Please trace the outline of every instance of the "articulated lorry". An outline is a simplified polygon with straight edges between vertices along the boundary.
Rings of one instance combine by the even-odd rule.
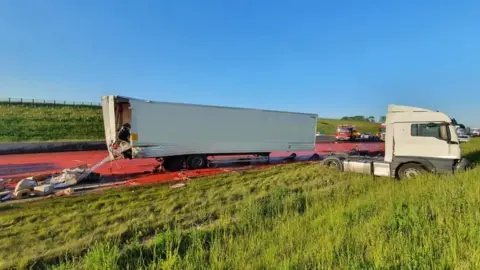
[[[385,144],[385,152],[383,157],[368,157],[356,155],[340,154],[332,154],[323,159],[323,165],[336,168],[341,171],[350,171],[379,176],[385,176],[403,179],[416,176],[424,172],[445,173],[453,173],[460,170],[464,170],[471,167],[471,163],[462,157],[459,141],[454,124],[448,116],[441,112],[407,106],[389,105],[386,119]]]
[[[189,169],[207,168],[208,157],[223,155],[251,155],[260,159],[268,159],[270,152],[281,152],[314,151],[316,138],[317,115],[313,114],[226,107],[150,101],[112,95],[102,97],[102,107],[106,141],[111,159],[120,159],[125,158],[125,151],[130,150],[133,158],[156,158],[163,163],[163,167],[169,171],[176,171],[185,167]],[[129,142],[118,139],[117,132],[124,123],[129,123],[131,127]]]

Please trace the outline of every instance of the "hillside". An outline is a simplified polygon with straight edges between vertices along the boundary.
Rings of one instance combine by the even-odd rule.
[[[87,106],[43,105],[16,105],[0,104],[0,142],[42,141],[77,140],[96,140],[104,138],[103,122],[100,108]]]
[[[327,135],[335,135],[336,127],[343,124],[356,125],[356,126],[360,133],[370,133],[375,134],[379,131],[380,123],[375,123],[363,121],[342,120],[336,119],[330,119],[320,118],[318,121],[317,131]]]
[[[313,164],[303,163],[195,179],[182,188],[171,189],[169,184],[116,189],[102,193],[49,199],[29,203],[0,205],[0,269],[12,266],[32,266],[49,269],[315,269],[478,269],[480,265],[480,238],[479,221],[480,167],[455,175],[426,175],[410,181],[396,181],[389,178],[365,176],[353,173],[341,173]],[[480,140],[476,139],[462,146],[469,159],[478,163],[480,159]]]
[[[100,107],[81,106],[77,106],[29,104],[17,105],[0,104],[0,142],[50,141],[94,140],[102,140],[104,136],[103,121]],[[353,124],[358,126],[360,132],[365,132],[376,133],[380,124],[376,123],[353,121],[347,121],[332,119],[319,119],[317,131],[329,135],[335,135],[336,125],[343,124]]]

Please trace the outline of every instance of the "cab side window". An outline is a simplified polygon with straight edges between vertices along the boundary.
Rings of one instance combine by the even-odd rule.
[[[448,140],[449,136],[449,133],[448,126],[440,124],[412,124],[411,127],[411,136],[420,137],[432,137],[443,140]]]

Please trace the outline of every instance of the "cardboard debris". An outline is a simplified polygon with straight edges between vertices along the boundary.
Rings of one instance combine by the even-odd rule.
[[[6,189],[6,181],[4,179],[0,179],[0,191],[2,191]]]
[[[88,169],[87,165],[82,165],[77,167],[68,169],[64,169],[60,175],[53,176],[50,181],[50,184],[54,184],[54,188],[62,188],[72,186],[77,184],[82,181],[87,180],[100,180],[101,178],[99,174],[95,173]]]
[[[33,180],[38,183],[43,183],[47,181],[51,178],[51,174],[39,174],[41,175],[36,175],[32,177],[32,181]]]
[[[12,198],[12,194],[10,193],[8,193],[8,194],[4,196],[0,196],[0,202],[3,202],[11,199]]]
[[[29,197],[32,191],[30,190],[32,189],[24,189],[16,191],[13,193],[13,197],[18,198],[16,199],[20,199],[24,198]]]
[[[177,183],[179,184],[172,185],[171,188],[176,188],[183,187],[187,184],[183,183]]]
[[[3,201],[11,199],[21,199],[33,196],[44,196],[54,194],[58,196],[74,194],[74,189],[71,188],[63,189],[77,184],[83,181],[98,181],[102,179],[102,175],[92,172],[102,165],[111,160],[110,155],[89,169],[87,165],[82,165],[72,168],[64,169],[61,173],[52,175],[48,174],[41,174],[26,178],[17,183],[14,191],[7,190],[6,180],[0,179],[0,201]],[[103,185],[93,185],[95,186],[84,187],[84,189],[99,187]],[[61,189],[57,191],[54,189]]]
[[[54,186],[51,184],[47,184],[45,185],[35,186],[34,189],[35,194],[38,195],[45,195],[52,194],[54,191]]]
[[[65,189],[55,192],[55,195],[58,196],[70,195],[73,194],[74,190],[72,188],[68,188],[66,189]]]
[[[38,185],[37,184],[31,177],[29,178],[24,179],[17,183],[15,190],[15,192],[17,192],[23,190],[32,190],[34,186]]]

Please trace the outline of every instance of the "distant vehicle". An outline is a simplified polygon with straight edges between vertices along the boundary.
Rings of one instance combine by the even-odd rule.
[[[370,133],[363,133],[365,134],[361,134],[360,137],[362,139],[370,140],[374,138],[374,135]]]
[[[467,135],[463,135],[465,134],[461,135],[459,135],[458,134],[459,142],[464,143],[469,142],[471,140],[471,136]]]
[[[316,136],[325,136],[325,134],[318,132],[317,131]]]
[[[474,128],[476,129],[472,129],[471,134],[473,137],[479,137],[480,135],[480,128]]]
[[[456,127],[456,131],[457,135],[466,135],[465,128],[461,127],[463,126],[457,125]]]
[[[356,126],[346,125],[339,125],[337,126],[336,135],[336,139],[340,141],[351,141],[356,140],[359,136],[358,130],[357,130]]]

